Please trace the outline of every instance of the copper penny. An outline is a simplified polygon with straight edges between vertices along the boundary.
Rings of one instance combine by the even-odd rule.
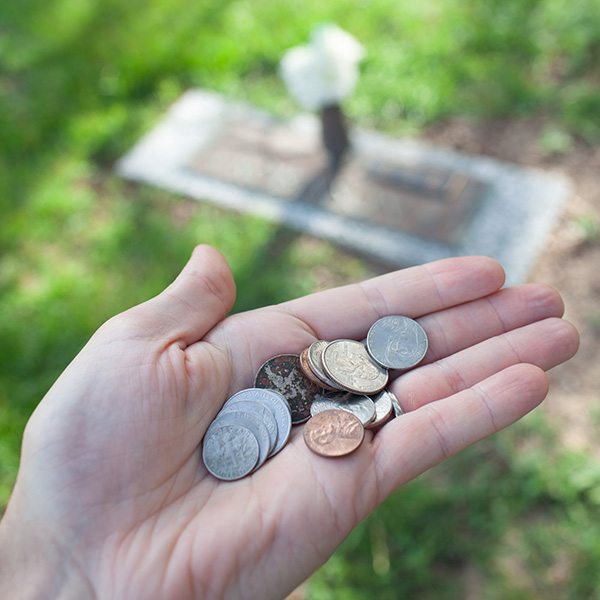
[[[311,418],[304,428],[304,440],[308,447],[317,454],[328,457],[340,457],[350,454],[360,446],[364,438],[364,427],[358,418],[351,413],[343,410],[332,409],[321,412]]]
[[[292,416],[292,424],[298,424],[307,421],[310,417],[310,407],[315,396],[321,392],[321,388],[306,377],[300,367],[298,355],[286,354],[273,357],[264,363],[260,368],[256,376],[255,388],[273,389],[281,393],[290,405]]]
[[[323,389],[323,383],[312,369],[308,360],[308,347],[299,355],[299,364],[302,371],[307,378],[314,383]]]

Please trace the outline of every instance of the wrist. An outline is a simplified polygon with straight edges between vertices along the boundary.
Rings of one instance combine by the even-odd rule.
[[[57,541],[34,520],[29,518],[18,499],[13,496],[0,523],[0,598],[10,598],[14,600],[83,600],[96,598],[92,586],[80,565],[76,564],[74,553],[65,551]]]

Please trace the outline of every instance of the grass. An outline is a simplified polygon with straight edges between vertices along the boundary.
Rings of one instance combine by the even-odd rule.
[[[0,3],[0,503],[4,505],[16,475],[21,434],[27,418],[43,394],[104,319],[159,292],[176,275],[196,242],[215,244],[229,259],[238,285],[238,311],[369,275],[369,265],[324,242],[146,187],[127,184],[113,176],[112,165],[186,88],[199,85],[288,116],[296,111],[277,76],[278,60],[284,50],[305,40],[314,23],[333,20],[356,35],[368,50],[360,82],[346,109],[356,124],[396,134],[416,133],[439,119],[542,115],[548,120],[544,146],[549,153],[566,151],[575,137],[593,144],[600,140],[600,64],[600,4],[591,0],[450,0],[446,2],[303,0],[300,4],[263,0],[207,0],[195,3],[179,0],[49,0]],[[554,435],[537,415],[512,429],[478,445],[397,493],[350,536],[341,549],[307,585],[309,598],[459,598],[475,588],[478,597],[505,599],[600,598],[597,564],[600,557],[600,478],[598,465],[587,457],[562,453],[553,447]]]

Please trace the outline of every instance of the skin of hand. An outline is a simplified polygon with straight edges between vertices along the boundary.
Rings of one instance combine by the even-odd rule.
[[[393,491],[447,457],[521,418],[543,400],[549,387],[544,371],[570,358],[578,347],[578,332],[562,318],[564,304],[550,287],[530,284],[503,289],[504,273],[497,263],[486,257],[452,258],[404,270],[285,303],[225,318],[234,303],[235,285],[226,260],[212,247],[198,246],[180,276],[162,294],[104,323],[49,391],[26,424],[19,475],[0,528],[0,596],[7,598],[93,598],[102,599],[283,598],[328,559],[347,534]],[[220,482],[206,472],[199,449],[203,435],[227,397],[252,384],[255,372],[266,359],[281,353],[298,353],[317,339],[364,338],[372,322],[391,313],[417,318],[429,336],[429,349],[423,364],[390,383],[406,413],[367,437],[357,452],[340,459],[327,459],[310,452],[302,438],[302,426],[295,427],[289,444],[251,476],[232,482]]]

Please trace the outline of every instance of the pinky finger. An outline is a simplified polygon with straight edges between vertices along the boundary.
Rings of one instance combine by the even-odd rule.
[[[541,403],[548,391],[548,380],[543,370],[531,364],[519,364],[511,366],[467,389],[448,397],[425,405],[394,420],[381,430],[374,439],[375,461],[379,485],[380,501],[401,486],[432,467],[476,442],[515,422]]]

